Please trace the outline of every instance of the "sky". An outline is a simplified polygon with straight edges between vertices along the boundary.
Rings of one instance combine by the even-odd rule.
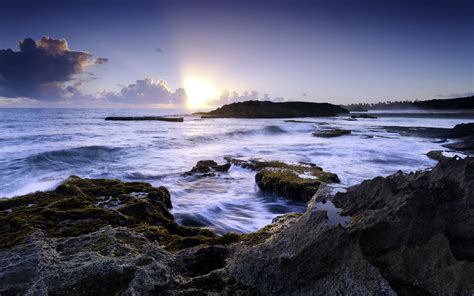
[[[197,109],[250,99],[285,101],[296,100],[342,104],[391,100],[445,98],[474,94],[474,1],[465,0],[443,1],[342,0],[338,1],[198,1],[122,1],[5,1],[0,3],[0,106],[135,107],[187,107]]]

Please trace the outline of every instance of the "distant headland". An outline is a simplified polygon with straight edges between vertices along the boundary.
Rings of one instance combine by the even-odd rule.
[[[349,113],[349,111],[339,106],[333,104],[325,103],[295,102],[279,102],[279,103],[268,101],[246,101],[242,102],[228,104],[209,112],[202,112],[198,113],[204,118],[286,118],[307,117],[321,117],[334,116],[345,113]]]

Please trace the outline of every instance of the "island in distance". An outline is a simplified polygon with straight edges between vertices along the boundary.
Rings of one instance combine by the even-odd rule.
[[[333,104],[325,103],[295,102],[282,102],[278,103],[269,101],[247,101],[228,104],[209,112],[203,112],[195,113],[195,115],[200,115],[204,118],[285,118],[308,117],[318,117],[335,116],[340,114],[349,113],[349,111],[339,106]]]

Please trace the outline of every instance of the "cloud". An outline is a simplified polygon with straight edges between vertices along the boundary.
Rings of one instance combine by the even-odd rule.
[[[162,104],[183,105],[186,100],[186,93],[183,88],[179,88],[174,91],[171,90],[165,80],[154,80],[149,78],[145,78],[127,86],[125,86],[117,93],[110,92],[103,94],[103,97],[109,101],[114,102],[121,103],[144,104]]]
[[[109,60],[106,58],[105,58],[100,57],[96,59],[94,63],[95,64],[99,64],[99,65],[108,63]]]
[[[252,100],[257,100],[270,101],[281,102],[285,100],[283,97],[277,97],[271,98],[269,94],[268,93],[264,93],[262,98],[260,100],[259,94],[258,92],[254,90],[250,91],[246,91],[241,94],[240,94],[236,92],[235,91],[231,92],[228,90],[224,90],[217,101],[218,104],[226,104],[245,101]]]
[[[0,96],[11,98],[23,97],[41,100],[59,100],[64,90],[65,83],[73,81],[76,75],[83,73],[84,69],[90,65],[107,63],[107,59],[103,58],[92,59],[92,54],[82,51],[75,51],[70,49],[65,39],[56,39],[45,36],[37,41],[27,38],[19,42],[19,51],[14,51],[10,49],[0,50]]]
[[[454,98],[465,97],[474,96],[474,92],[465,92],[463,93],[454,93],[443,95],[439,94],[435,96],[437,97],[442,98]]]

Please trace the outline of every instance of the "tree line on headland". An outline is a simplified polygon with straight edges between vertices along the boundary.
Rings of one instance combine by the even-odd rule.
[[[446,110],[461,110],[474,109],[474,96],[468,96],[470,97],[465,97],[445,99],[435,99],[423,101],[417,100],[389,101],[373,103],[357,103],[341,106],[350,111],[384,110],[393,110],[416,109]]]

